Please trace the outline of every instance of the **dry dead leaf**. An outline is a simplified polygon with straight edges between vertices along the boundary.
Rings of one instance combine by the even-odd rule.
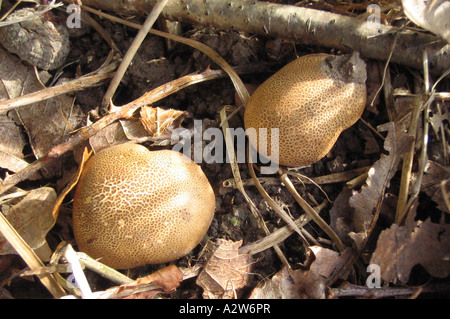
[[[352,240],[349,236],[349,234],[355,231],[353,224],[353,217],[354,213],[353,209],[349,206],[349,200],[353,194],[352,190],[345,186],[333,202],[333,205],[329,212],[330,216],[330,226],[347,246],[351,247],[352,243]]]
[[[179,268],[172,264],[145,277],[138,278],[135,283],[122,285],[113,289],[116,297],[127,299],[152,299],[159,293],[171,293],[178,287],[183,279],[183,274]]]
[[[263,282],[256,287],[250,295],[250,299],[323,299],[327,297],[327,281],[340,272],[351,255],[350,248],[342,253],[335,252],[335,251],[317,246],[311,246],[309,249],[308,259],[306,262],[308,269],[288,270],[285,267],[270,279]]]
[[[0,141],[0,151],[4,152],[10,155],[18,158],[23,160],[23,149],[26,144],[26,139],[20,127],[15,123],[13,119],[8,116],[4,114],[0,114],[0,135],[2,138]]]
[[[93,136],[89,138],[89,144],[94,152],[94,154],[105,148],[115,145],[124,143],[130,141],[125,134],[120,122],[114,122],[107,126],[102,129]]]
[[[405,283],[408,281],[412,268],[418,264],[422,265],[428,272],[431,276],[442,278],[447,277],[450,273],[450,225],[446,224],[435,224],[428,219],[425,221],[418,221],[411,225],[400,226],[393,224],[390,228],[383,231],[379,236],[376,249],[373,254],[370,263],[379,265],[381,277],[384,281],[395,283],[399,281]]]
[[[358,248],[363,243],[371,226],[375,214],[380,210],[384,197],[386,188],[389,187],[390,181],[398,169],[398,166],[403,154],[406,152],[413,141],[413,137],[405,133],[393,123],[389,122],[379,127],[379,131],[389,131],[385,140],[384,147],[389,153],[388,155],[382,154],[379,160],[375,162],[369,171],[366,183],[362,188],[360,192],[357,192],[350,197],[349,204],[355,210],[353,216],[353,226],[355,230],[351,235]]]
[[[135,141],[139,143],[148,141],[150,142],[154,142],[153,146],[154,145],[162,146],[166,146],[171,144],[171,134],[167,133],[163,136],[155,137],[150,136],[146,129],[144,127],[141,121],[127,119],[123,119],[118,121],[119,122],[123,131],[125,135],[129,141]]]
[[[297,271],[294,279],[297,284],[298,293],[300,298],[304,299],[308,298],[319,299],[327,298],[327,282],[341,271],[346,262],[350,258],[351,254],[350,249],[346,249],[343,253],[339,253],[332,250],[316,246],[309,247],[310,252],[307,263],[310,263],[309,270],[301,270]]]
[[[51,187],[43,187],[31,191],[17,204],[8,209],[5,204],[2,207],[2,212],[29,246],[33,249],[37,249],[46,243],[46,236],[48,232],[53,226],[55,221],[52,215],[52,210],[56,200],[56,193]],[[16,254],[15,250],[0,234],[0,254]]]
[[[44,156],[54,147],[65,141],[71,131],[78,127],[82,124],[83,116],[81,109],[77,104],[73,105],[73,98],[68,95],[62,95],[43,101],[20,107],[16,111],[23,126],[28,135],[31,147],[36,158],[40,158]],[[30,93],[42,89],[42,85],[38,84],[37,79],[33,79],[34,83],[30,83],[28,87],[24,87],[24,94]],[[52,171],[48,170],[45,177],[49,177],[54,175]]]
[[[149,134],[144,127],[141,121],[130,119],[120,119],[119,122],[124,133],[127,138],[131,141],[138,141],[144,139],[149,136]]]
[[[14,114],[10,112],[9,114],[5,113],[0,114],[0,142],[0,167],[16,173],[28,165],[23,159],[24,157],[23,150],[26,144],[26,137],[23,131],[16,123],[13,118]],[[7,100],[16,97],[20,94],[20,86],[16,85],[18,80],[15,78],[28,77],[28,69],[16,58],[6,53],[2,47],[0,47],[0,101]]]
[[[333,202],[333,205],[329,212],[330,216],[330,226],[347,246],[351,247],[353,242],[358,235],[358,230],[354,223],[354,215],[355,213],[353,209],[349,204],[349,200],[354,192],[346,186],[344,186],[341,192]],[[380,211],[380,216],[384,216],[385,222],[393,221],[395,216],[395,211],[397,200],[397,196],[387,193],[383,197],[383,202]],[[362,241],[365,237],[361,235],[361,239]]]
[[[222,239],[217,240],[217,248],[213,253],[206,263],[204,268],[199,275],[196,282],[204,291],[202,296],[206,299],[231,299],[237,297],[237,291],[246,285],[250,273],[252,261],[250,255],[246,254],[239,255],[238,249],[242,245],[242,241],[235,242]]]
[[[183,279],[183,274],[177,266],[173,265],[170,265],[158,271],[145,277],[138,278],[136,281],[137,285],[149,284],[151,283],[163,289],[164,292],[169,293],[174,291],[178,287],[180,283]]]
[[[47,154],[50,149],[64,141],[68,134],[82,123],[83,117],[83,113],[78,105],[73,105],[73,98],[68,95],[61,95],[52,98],[21,107],[15,110],[18,118],[28,136],[29,142],[36,158],[40,158]],[[49,78],[48,74],[42,71],[39,75],[40,79],[37,78],[33,67],[26,66],[20,62],[20,60],[0,48],[0,100],[5,100],[19,97],[19,96],[45,89],[42,85],[40,81],[46,82]],[[14,144],[15,152],[21,152],[23,148],[23,141],[22,144]],[[47,178],[54,175],[52,169],[44,172]],[[4,141],[13,141],[21,135],[17,134],[15,137],[10,139],[6,138]],[[2,126],[0,121],[0,131]],[[9,133],[17,131],[17,129]],[[20,157],[16,153],[15,156]]]
[[[24,85],[29,78],[34,77],[34,70],[25,65],[14,55],[10,54],[6,51],[0,45],[0,100],[4,100],[11,99],[18,97],[22,94],[22,90]]]
[[[441,187],[441,183],[442,181],[450,179],[450,168],[441,165],[433,161],[429,160],[425,166],[424,173],[422,178],[421,191],[423,191],[437,204],[437,208],[443,211],[448,213],[450,212],[445,200]],[[418,173],[413,173],[411,181],[414,184],[417,180]]]
[[[76,173],[73,175],[67,183],[63,190],[59,194],[52,211],[52,215],[55,221],[57,220],[59,213],[60,207],[65,197],[76,185],[82,172],[85,165],[90,156],[91,156],[92,152],[89,152],[86,147],[83,151],[81,162]]]
[[[281,271],[277,272],[272,278],[264,281],[257,285],[253,290],[248,299],[298,299],[299,297],[298,290],[290,274],[289,270],[284,266]]]
[[[143,125],[147,132],[153,136],[158,137],[168,132],[172,132],[174,129],[179,128],[183,120],[188,116],[187,112],[171,109],[163,109],[159,107],[142,107],[140,112],[141,116],[141,121]]]

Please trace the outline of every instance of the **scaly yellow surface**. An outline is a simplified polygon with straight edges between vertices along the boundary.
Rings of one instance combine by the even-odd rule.
[[[149,151],[144,146],[133,144],[123,144],[102,150],[89,160],[82,174],[74,196],[73,209],[73,226],[75,238],[79,249],[94,258],[99,258],[102,263],[117,269],[131,268],[147,264],[155,264],[171,261],[186,255],[201,241],[210,226],[215,211],[215,198],[211,185],[199,166],[181,153],[169,150],[157,151]]]
[[[255,139],[250,138],[250,142],[261,154],[282,165],[289,166],[307,166],[323,158],[331,149],[342,131],[354,124],[360,117],[364,110],[366,102],[366,66],[357,53],[350,55],[335,56],[326,54],[313,54],[301,57],[288,64],[260,85],[252,95],[246,108],[244,117],[245,129],[255,128],[257,135]],[[271,128],[279,128],[279,160],[271,156]],[[267,153],[258,147],[258,142],[267,145]],[[267,138],[258,132],[261,128],[267,128]]]

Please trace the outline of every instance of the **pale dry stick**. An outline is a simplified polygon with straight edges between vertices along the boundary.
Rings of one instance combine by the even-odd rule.
[[[107,279],[118,284],[128,284],[134,282],[133,280],[114,269],[105,265],[82,252],[77,252],[78,259],[79,259],[83,268],[87,268]],[[63,265],[58,264],[64,253],[69,243],[62,241],[55,250],[49,262],[50,267],[54,267],[57,268]],[[67,286],[67,280],[63,279],[65,281],[60,283]],[[69,291],[74,289],[67,287],[66,289]],[[73,291],[78,295],[79,295],[79,292]],[[67,269],[67,264],[64,265]],[[69,272],[65,270],[64,272]]]
[[[415,150],[415,142],[417,134],[418,125],[420,114],[422,107],[423,103],[422,99],[422,95],[416,97],[413,103],[413,112],[411,118],[409,127],[408,132],[411,136],[415,137],[410,146],[410,148],[405,154],[403,158],[402,171],[399,194],[397,204],[395,221],[397,224],[403,219],[403,215],[405,211],[405,207],[408,199],[410,181],[413,162]]]
[[[248,254],[253,255],[263,251],[273,246],[282,242],[291,235],[295,232],[290,226],[287,225],[279,229],[278,229],[265,237],[261,239],[246,245],[239,248],[239,254]],[[308,215],[306,214],[301,216],[293,222],[300,228],[304,227],[313,219]],[[321,204],[314,208],[318,214],[328,203],[327,201],[323,201]]]
[[[303,175],[297,172],[290,172],[289,170],[285,172],[288,175],[294,173],[296,173],[293,175],[302,182],[305,180],[314,185],[324,194],[327,200],[331,202],[331,201],[328,196],[328,195],[319,184],[319,183],[316,182],[311,178],[305,175]],[[288,178],[287,175],[286,178]]]
[[[423,175],[425,171],[425,167],[428,161],[427,151],[428,147],[428,135],[430,119],[429,120],[430,107],[433,102],[435,98],[435,92],[437,84],[443,79],[450,74],[450,69],[440,76],[436,81],[431,89],[430,94],[428,99],[425,103],[423,109],[423,126],[422,147],[421,152],[419,156],[419,163],[418,176],[416,181],[414,185],[410,196],[402,212],[400,212],[399,223],[401,223],[405,220],[407,213],[410,209],[418,196],[421,188]]]
[[[368,177],[368,174],[369,170],[367,170],[367,171],[347,182],[346,184],[349,189],[354,189],[359,186],[364,184],[366,181]]]
[[[450,101],[450,92],[435,92],[435,99],[439,100]],[[403,92],[402,91],[398,92],[394,92],[394,95],[397,96],[415,97],[417,94],[407,92]]]
[[[350,297],[375,298],[385,298],[405,296],[410,296],[417,292],[416,291],[421,289],[410,287],[381,287],[376,289],[365,286],[361,286],[350,284],[348,284],[341,288],[331,288],[332,294],[331,298]]]
[[[76,252],[79,258],[81,263],[87,268],[95,272],[103,277],[112,281],[119,284],[129,284],[135,281],[124,275],[118,271],[112,268],[107,266],[100,262],[92,258],[86,254],[81,252]]]
[[[227,119],[227,107],[225,106],[220,112],[220,116],[222,124],[222,128],[225,138],[225,145],[233,175],[236,184],[236,188],[240,191],[244,198],[247,202],[249,206],[250,210],[261,228],[267,235],[271,233],[270,232],[261,215],[255,205],[246,192],[242,184],[242,181],[234,150],[233,141],[229,128]],[[290,264],[278,245],[272,246],[283,264],[289,269],[291,268]]]
[[[39,258],[38,258],[34,252],[17,232],[2,213],[0,213],[0,232],[32,270],[37,268],[46,267]],[[64,290],[58,283],[54,276],[52,274],[45,273],[41,274],[36,275],[42,283],[55,298],[59,298],[65,296],[66,294]]]
[[[24,197],[31,192],[27,190],[23,190],[19,188],[12,188],[10,192],[9,192],[4,195],[0,196],[0,205],[2,205],[6,204],[10,201],[16,200],[16,199],[20,197],[20,198]]]
[[[369,171],[370,167],[362,167],[347,171],[314,177],[308,177],[304,175],[294,171],[288,170],[287,174],[295,177],[298,181],[293,181],[294,185],[298,183],[307,184],[312,184],[316,185],[325,184],[341,183],[346,182],[360,175]],[[280,179],[275,177],[257,177],[261,184],[268,185],[280,185]],[[234,179],[230,178],[223,182],[223,187],[232,188],[236,188],[235,184]],[[242,180],[243,186],[254,186],[254,180],[251,178]]]
[[[168,0],[158,0],[155,6],[152,11],[148,16],[146,20],[133,41],[127,52],[123,58],[121,63],[105,94],[102,103],[103,108],[108,105],[116,91],[128,67],[142,43],[158,17],[166,4]]]
[[[288,190],[298,203],[303,209],[312,219],[330,238],[334,243],[340,252],[342,252],[347,248],[342,242],[339,237],[332,229],[322,218],[299,194],[296,190],[294,186],[289,178],[285,172],[279,170],[280,177],[282,181],[285,185]]]
[[[69,264],[72,271],[72,275],[74,276],[76,286],[79,290],[81,294],[82,298],[88,299],[92,299],[92,291],[90,287],[81,265],[79,257],[75,251],[69,243],[64,250],[64,256]]]
[[[104,73],[109,72],[116,66],[112,65],[104,70],[102,70],[106,72],[100,72],[97,74],[83,76],[79,78],[63,84],[48,88],[28,94],[15,98],[7,100],[0,102],[0,113],[1,113],[26,105],[38,102],[52,98],[67,93],[85,89],[112,77],[114,73]]]
[[[317,241],[306,231],[304,229],[300,229],[294,222],[290,216],[284,211],[280,205],[273,200],[261,184],[256,175],[253,166],[252,152],[248,150],[248,166],[251,176],[254,181],[255,186],[267,203],[283,221],[284,221],[298,234],[307,248],[311,242],[317,245],[319,245]],[[307,237],[310,242],[305,238]]]

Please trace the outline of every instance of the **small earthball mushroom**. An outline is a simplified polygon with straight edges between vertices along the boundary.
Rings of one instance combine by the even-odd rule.
[[[148,264],[156,264],[172,261],[188,254],[204,237],[212,221],[215,209],[215,198],[213,190],[207,178],[199,166],[181,153],[170,150],[150,151],[142,145],[132,144],[123,144],[102,150],[93,156],[87,163],[82,173],[74,195],[73,208],[73,228],[76,242],[79,249],[94,258],[99,258],[102,263],[117,269],[126,269]]]
[[[260,85],[252,95],[245,109],[244,120],[246,133],[250,127],[256,129],[256,136],[249,135],[250,144],[264,156],[279,164],[287,166],[306,166],[318,161],[330,151],[342,131],[350,127],[359,119],[363,112],[366,104],[366,65],[357,52],[350,55],[344,55],[312,54],[301,57],[289,63]],[[271,128],[279,128],[278,159],[271,155]],[[265,128],[268,135],[260,134],[259,130]],[[261,148],[257,145],[267,145],[267,151]]]

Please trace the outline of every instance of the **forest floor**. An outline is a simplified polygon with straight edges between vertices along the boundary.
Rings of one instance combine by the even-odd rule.
[[[122,272],[132,279],[147,278],[144,284],[153,283],[153,277],[145,277],[158,271],[172,273],[174,264],[184,277],[158,296],[162,298],[336,298],[345,297],[362,298],[448,297],[450,293],[449,271],[450,221],[448,194],[448,181],[450,177],[448,148],[449,130],[449,102],[437,99],[430,105],[428,123],[420,113],[416,137],[407,134],[415,96],[423,93],[422,72],[394,64],[388,66],[389,77],[383,77],[386,62],[367,59],[367,105],[360,121],[343,132],[327,156],[309,167],[289,170],[289,175],[299,193],[313,207],[319,207],[320,214],[341,239],[347,249],[340,252],[323,230],[311,220],[302,226],[316,242],[308,247],[274,211],[253,184],[247,164],[238,164],[247,199],[233,184],[234,178],[231,163],[200,163],[216,194],[216,212],[207,236],[188,256],[167,264],[144,266]],[[104,117],[108,110],[101,107],[109,83],[109,79],[86,88],[47,100],[0,113],[0,131],[6,138],[0,142],[0,152],[11,154],[30,164],[85,126]],[[218,53],[232,66],[244,70],[240,75],[245,84],[256,86],[296,57],[318,52],[340,54],[335,50],[256,35],[179,23],[181,36],[203,42]],[[219,68],[210,58],[193,48],[149,34],[137,52],[114,97],[114,104],[120,106],[134,101],[153,89],[191,73]],[[78,169],[83,148],[89,147],[95,150],[136,139],[131,131],[140,125],[138,111],[133,119],[121,119],[101,129],[98,133],[26,179],[19,182],[8,193],[51,187],[60,195]],[[232,111],[238,103],[233,83],[225,76],[189,86],[157,101],[150,106],[183,111],[189,114],[180,125],[192,130],[195,120],[201,120],[203,130],[211,127],[220,128],[220,112],[227,105]],[[50,72],[46,87],[64,83],[98,69],[107,59],[112,48],[93,27],[85,26],[70,38],[70,52],[62,68]],[[7,250],[0,238],[0,298],[47,298],[52,297],[35,275],[24,273],[30,267],[12,250]],[[62,242],[71,244],[77,250],[72,231],[71,215],[73,192],[69,192],[62,201],[54,225],[43,235],[52,253],[57,251]],[[302,220],[305,213],[277,175],[260,176],[263,186],[276,203],[295,220]],[[15,75],[20,96],[43,88],[39,83],[27,88],[29,77],[35,77],[34,69],[11,54],[5,53],[0,45],[1,56],[12,60],[13,69],[5,67],[6,60],[0,61],[0,84]],[[403,157],[413,144],[410,190],[419,185],[419,191],[401,224],[395,223],[398,198],[401,189]],[[124,55],[138,31],[122,24],[92,15]],[[271,233],[281,229],[290,233],[276,243],[289,264],[290,270],[271,246],[259,252],[252,252],[252,245],[267,237],[248,205],[253,203]],[[364,11],[349,1],[347,7],[339,6],[340,1],[312,1],[311,7],[356,17]],[[85,270],[92,291],[102,291],[118,285],[91,270]],[[383,16],[385,23],[395,25],[406,19],[398,5]],[[161,138],[156,142],[147,140],[141,143],[151,149],[171,148],[170,139]],[[5,215],[22,197],[11,200],[0,196],[0,207]],[[1,180],[17,172],[0,157]],[[244,127],[241,111],[227,122],[233,128]],[[159,290],[144,293],[128,294],[132,298],[152,298]],[[427,158],[422,155],[424,131],[428,135]],[[437,90],[449,92],[449,82],[442,81]],[[0,102],[12,98],[0,90]],[[34,215],[30,220],[35,224],[46,224]],[[142,24],[145,18],[134,17],[132,21]],[[3,0],[2,16],[9,2]],[[394,117],[388,110],[395,110]]]

